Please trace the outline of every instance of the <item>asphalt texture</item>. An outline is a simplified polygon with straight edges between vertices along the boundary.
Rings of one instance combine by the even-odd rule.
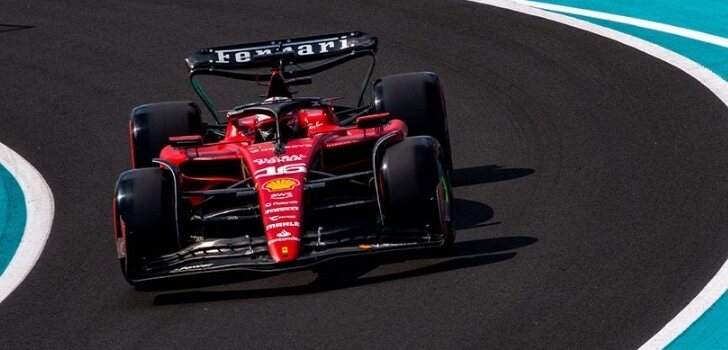
[[[728,250],[724,229],[728,215],[728,110],[698,82],[672,66],[610,40],[547,21],[503,10],[459,1],[344,2],[138,1],[5,1],[0,4],[0,139],[39,168],[55,194],[56,218],[45,251],[25,282],[0,305],[0,345],[3,349],[68,348],[114,349],[161,348],[330,348],[625,349],[638,347],[684,307],[721,266]],[[247,277],[241,282],[179,290],[136,291],[124,282],[116,260],[112,235],[111,201],[116,176],[129,166],[126,126],[131,107],[153,101],[196,99],[187,79],[183,58],[202,47],[359,29],[380,37],[377,76],[419,70],[437,71],[445,82],[454,160],[458,239],[451,256],[414,255],[368,260],[339,261],[322,270]]]

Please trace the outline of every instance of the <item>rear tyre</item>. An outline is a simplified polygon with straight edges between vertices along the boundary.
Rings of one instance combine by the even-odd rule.
[[[380,170],[382,185],[383,208],[385,215],[385,224],[401,228],[415,228],[428,227],[432,236],[442,236],[446,249],[453,245],[455,233],[452,224],[452,194],[449,173],[444,168],[444,154],[441,146],[437,140],[428,136],[407,137],[402,141],[387,148],[383,155]]]
[[[175,188],[169,172],[159,168],[132,169],[121,174],[117,182],[114,201],[117,227],[117,239],[122,238],[125,252],[120,252],[120,259],[124,276],[129,283],[134,285],[139,273],[146,262],[150,259],[179,250],[180,246],[177,234],[175,216]]]
[[[446,109],[441,80],[434,72],[415,72],[382,77],[373,83],[373,106],[376,113],[389,112],[391,117],[402,120],[408,126],[408,136],[432,136],[439,142],[443,149],[445,166],[448,172],[452,170],[451,152]]]
[[[170,136],[202,135],[202,125],[199,107],[194,102],[186,101],[177,101],[175,102],[167,102],[147,104],[135,107],[131,112],[130,131],[130,137],[133,167],[138,168],[154,166],[152,159],[159,157],[160,152],[169,142]]]

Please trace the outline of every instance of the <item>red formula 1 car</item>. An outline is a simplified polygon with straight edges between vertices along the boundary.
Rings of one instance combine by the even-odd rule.
[[[449,247],[455,239],[452,219],[451,162],[446,112],[441,83],[435,73],[411,73],[382,77],[373,83],[371,106],[361,103],[372,73],[378,40],[359,31],[204,49],[186,58],[192,85],[215,119],[215,123],[203,123],[200,110],[194,102],[170,102],[147,104],[132,109],[129,129],[133,169],[123,172],[117,181],[113,205],[116,248],[126,280],[132,284],[176,276],[232,270],[277,271],[310,266],[330,258],[392,250]],[[338,106],[332,98],[293,97],[292,86],[312,83],[311,76],[357,58],[372,59],[356,106]],[[268,87],[260,101],[233,107],[220,115],[198,78],[208,75],[257,82]]]

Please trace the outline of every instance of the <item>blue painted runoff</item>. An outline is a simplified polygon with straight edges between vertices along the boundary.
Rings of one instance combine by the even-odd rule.
[[[627,0],[547,0],[543,2],[658,22],[728,38],[728,0],[694,0],[688,1],[666,0],[633,1]],[[661,46],[687,57],[713,71],[724,79],[728,81],[728,49],[718,46],[666,33],[614,22],[567,14],[566,15],[632,35]],[[672,350],[695,349],[728,349],[728,296],[724,295],[684,332],[669,344],[665,349]]]
[[[662,23],[724,37],[728,37],[728,26],[726,22],[728,18],[728,3],[724,0],[646,0],[641,1],[627,0],[535,0],[535,1],[584,9],[652,21]]]
[[[26,223],[27,210],[23,193],[19,185],[13,176],[4,167],[0,165],[0,274],[1,276],[15,254],[23,235]]]
[[[728,298],[724,295],[713,305],[695,322],[683,333],[667,346],[665,349],[670,350],[695,349],[728,349]]]

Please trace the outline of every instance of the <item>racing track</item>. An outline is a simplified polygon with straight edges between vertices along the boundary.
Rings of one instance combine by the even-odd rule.
[[[199,1],[131,1],[123,3],[107,1],[13,2],[0,4],[0,23],[23,28],[0,32],[0,82],[2,86],[0,138],[43,172],[56,197],[56,219],[44,253],[24,283],[0,305],[0,348],[45,348],[474,348],[625,349],[638,347],[674,316],[705,284],[725,260],[728,182],[728,109],[693,79],[667,64],[609,40],[537,18],[465,2],[332,3],[308,5],[298,2],[270,5],[223,0],[205,6]],[[128,165],[126,125],[129,108],[144,102],[195,98],[187,82],[182,57],[202,46],[357,29],[380,36],[379,75],[416,70],[436,70],[445,81],[454,154],[459,237],[453,256],[342,262],[343,271],[321,274],[305,271],[193,290],[171,291],[135,291],[124,284],[114,257],[110,201],[116,175]]]

